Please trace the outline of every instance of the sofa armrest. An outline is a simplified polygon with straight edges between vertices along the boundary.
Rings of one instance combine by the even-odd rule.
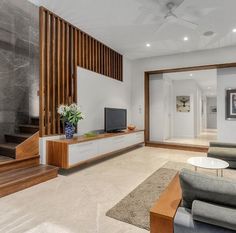
[[[194,220],[198,221],[217,226],[225,228],[236,231],[236,209],[231,207],[224,206],[211,203],[196,200],[193,202],[192,211],[192,215]]]
[[[174,218],[177,210],[181,202],[182,198],[182,193],[179,180],[179,174],[177,174],[173,179],[169,185],[157,201],[153,206],[150,211],[150,233],[173,233],[174,231]]]
[[[235,143],[231,143],[217,142],[210,142],[210,147],[221,147],[232,148],[236,148],[236,144]]]

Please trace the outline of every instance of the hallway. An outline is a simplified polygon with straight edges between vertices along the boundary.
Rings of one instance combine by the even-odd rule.
[[[205,129],[200,135],[199,137],[195,138],[173,138],[163,141],[167,143],[172,143],[185,144],[198,145],[209,146],[209,143],[213,141],[217,141],[217,130],[213,129]]]

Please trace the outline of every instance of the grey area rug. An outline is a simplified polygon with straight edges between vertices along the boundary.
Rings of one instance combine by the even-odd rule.
[[[154,203],[157,201],[161,194],[165,189],[176,174],[176,173],[184,168],[188,169],[193,170],[192,166],[186,163],[171,162],[167,162],[164,166],[155,172],[143,182],[129,194],[125,197],[117,204],[106,213],[106,215],[117,220],[125,222],[150,231],[150,220],[149,218],[150,210]],[[226,169],[224,172],[224,176],[232,179],[236,179],[236,171],[231,169]],[[210,175],[215,175],[215,171],[203,170],[197,171]]]
[[[151,229],[149,225],[150,225],[149,212],[154,203],[165,189],[176,174],[177,170],[165,168],[161,168],[155,172],[142,183],[135,189],[111,209],[106,213],[106,215],[117,220],[125,222],[147,230]]]

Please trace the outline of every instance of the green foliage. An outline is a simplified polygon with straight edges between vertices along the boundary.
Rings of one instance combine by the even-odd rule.
[[[74,125],[75,126],[77,126],[77,124],[80,120],[84,119],[84,118],[81,111],[80,110],[79,106],[76,104],[71,104],[70,106],[66,105],[60,105],[58,109],[58,114],[59,112],[62,121],[64,122],[68,122]]]

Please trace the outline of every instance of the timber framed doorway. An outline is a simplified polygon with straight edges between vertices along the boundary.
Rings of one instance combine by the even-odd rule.
[[[151,141],[150,138],[150,83],[151,75],[156,74],[175,73],[179,72],[192,71],[207,70],[214,69],[231,68],[236,67],[236,63],[225,63],[223,64],[218,64],[206,65],[198,66],[186,67],[167,69],[158,70],[150,71],[145,71],[144,74],[144,101],[145,115],[144,119],[145,123],[145,145],[147,146],[163,148],[174,149],[192,151],[203,152],[207,152],[209,147],[207,146],[201,146],[197,145],[185,144],[170,143],[158,141]]]

